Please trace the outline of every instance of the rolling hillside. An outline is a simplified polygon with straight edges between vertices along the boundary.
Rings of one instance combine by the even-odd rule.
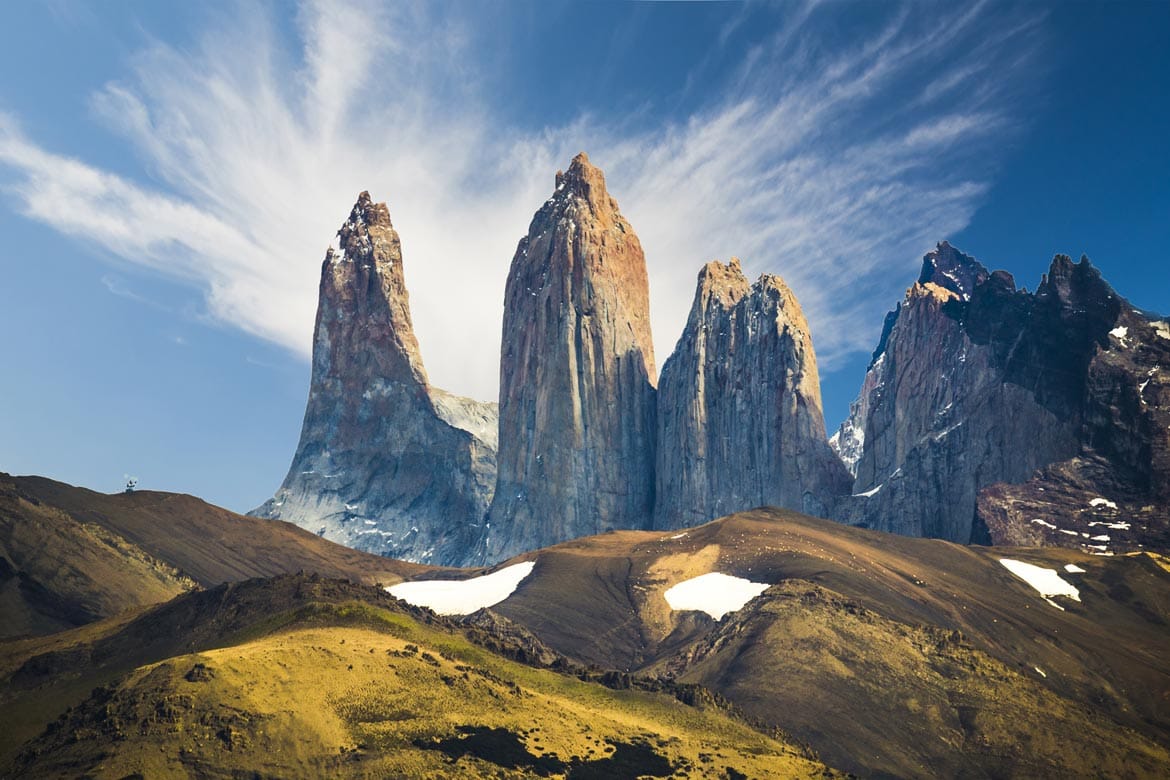
[[[0,629],[0,639],[50,633],[172,598],[188,590],[256,577],[303,571],[369,583],[391,583],[428,568],[366,554],[329,542],[288,523],[250,518],[216,507],[191,496],[148,491],[107,495],[38,477],[14,477],[0,473],[0,611],[6,617]]]
[[[495,653],[467,638],[485,634],[402,604],[378,589],[305,575],[292,575],[184,595],[125,625],[81,628],[60,650],[27,659],[6,681],[5,718],[17,722],[41,717],[49,726],[17,752],[9,744],[3,771],[12,776],[114,778],[176,776],[225,777],[522,777],[617,778],[687,776],[721,778],[835,776],[808,752],[777,734],[762,734],[713,701],[690,707],[668,691],[615,690],[554,671],[533,668],[504,657],[519,650],[505,638],[494,640]],[[54,702],[58,714],[44,718],[45,702]]]
[[[641,674],[703,684],[759,719],[812,744],[829,764],[867,776],[971,776],[1034,775],[1159,776],[1170,770],[1170,701],[1170,575],[1165,558],[1150,554],[1102,558],[1067,550],[968,547],[851,528],[781,510],[760,509],[681,532],[617,532],[563,544],[524,557],[536,560],[533,574],[494,611],[526,627],[555,650],[579,661]],[[709,572],[721,572],[770,586],[761,596],[719,622],[698,611],[672,611],[663,594],[673,585]],[[1005,557],[1059,571],[1076,588],[1080,601],[1058,595],[1047,599],[999,563]]]

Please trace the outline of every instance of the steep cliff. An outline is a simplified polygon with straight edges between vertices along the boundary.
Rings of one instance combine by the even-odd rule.
[[[1021,484],[994,484],[981,491],[977,503],[977,521],[987,526],[991,539],[998,544],[1073,546],[1102,554],[1143,549],[1170,550],[1170,322],[1135,310],[1122,300],[1120,311],[1091,358],[1082,381],[1080,448],[1075,457],[1049,465]]]
[[[374,204],[363,191],[338,234],[340,249],[329,248],[323,265],[314,341],[311,385],[300,442],[286,480],[275,496],[252,514],[290,521],[336,542],[370,552],[434,564],[460,564],[467,558],[491,496],[495,474],[493,406],[455,397],[429,386],[412,325],[403,273],[401,247],[385,204]]]
[[[499,560],[517,552],[614,528],[648,527],[654,503],[655,367],[649,320],[647,271],[640,243],[606,188],[603,174],[581,153],[564,173],[557,173],[555,191],[535,215],[513,258],[506,285],[501,357],[498,480],[480,553],[485,561]]]
[[[676,528],[697,525],[734,512],[769,504],[823,516],[835,497],[848,492],[851,478],[826,441],[817,368],[808,326],[796,297],[778,276],[764,275],[753,285],[743,276],[738,258],[725,265],[713,261],[702,269],[689,319],[673,354],[664,364],[658,395],[658,428],[655,527]]]
[[[1109,286],[1086,258],[1077,264],[1058,255],[1035,293],[1017,289],[1009,273],[992,272],[944,242],[924,258],[923,273],[889,321],[852,416],[835,441],[862,440],[852,497],[834,510],[839,520],[904,534],[967,541],[1066,545],[1108,551],[1155,542],[1165,534],[1170,444],[1162,364],[1170,358],[1170,339],[1158,341],[1163,322],[1135,310]],[[1142,533],[1126,534],[1134,525],[1113,515],[1119,502],[1146,517]],[[1091,530],[1111,522],[1110,534]]]

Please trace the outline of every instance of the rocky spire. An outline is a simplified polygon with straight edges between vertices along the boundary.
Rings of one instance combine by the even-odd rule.
[[[734,512],[767,504],[823,515],[835,497],[849,492],[851,478],[826,441],[817,368],[809,329],[798,301],[780,277],[766,274],[750,285],[734,257],[728,265],[713,261],[702,268],[688,322],[674,352],[664,366],[658,396],[658,418],[656,527],[673,528],[695,525]]]
[[[961,252],[944,240],[936,245],[935,249],[925,255],[918,283],[922,285],[933,284],[953,292],[962,300],[968,300],[976,287],[988,279],[989,274],[986,268],[974,258]]]
[[[463,430],[494,426],[494,408],[455,397],[430,387],[413,330],[403,272],[401,245],[385,204],[374,204],[363,191],[338,234],[339,249],[329,248],[322,267],[309,396],[300,441],[290,471],[277,495],[254,514],[287,520],[348,546],[400,558],[438,564],[460,564],[467,558],[494,484],[494,448],[488,438]]]
[[[647,270],[639,241],[606,188],[604,176],[582,152],[556,178],[555,191],[534,216],[527,235],[519,243],[507,279],[501,353],[499,465],[497,487],[483,547],[485,560],[497,560],[527,549],[606,530],[649,526],[653,503],[655,365],[650,331]]]

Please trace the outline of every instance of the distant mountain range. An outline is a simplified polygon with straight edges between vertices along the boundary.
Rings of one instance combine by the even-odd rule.
[[[1135,309],[1109,286],[1089,261],[1057,256],[1034,294],[944,242],[924,257],[922,274],[889,317],[850,416],[830,440],[826,438],[815,353],[801,306],[781,278],[769,274],[750,284],[736,259],[701,269],[693,307],[679,342],[657,378],[649,325],[647,275],[641,246],[596,167],[582,153],[563,171],[517,247],[506,285],[499,406],[454,396],[429,385],[412,328],[399,241],[386,207],[362,193],[323,263],[310,392],[300,443],[284,484],[254,515],[287,520],[344,545],[395,558],[441,565],[485,564],[562,541],[614,529],[675,529],[764,505],[792,509],[858,526],[960,542],[1062,546],[1109,554],[1170,545],[1170,322]]]

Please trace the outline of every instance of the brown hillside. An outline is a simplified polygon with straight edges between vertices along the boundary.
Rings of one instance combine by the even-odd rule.
[[[168,599],[193,587],[301,571],[371,583],[393,583],[429,568],[363,553],[326,541],[291,524],[239,515],[186,495],[147,491],[107,495],[38,477],[13,477],[0,473],[0,612],[4,617],[0,638],[51,632]]]
[[[1170,574],[1155,556],[1095,557],[1068,550],[978,548],[851,528],[781,510],[759,509],[682,532],[618,532],[567,543],[525,556],[538,561],[532,575],[496,611],[529,629],[552,648],[580,661],[705,684],[758,718],[811,743],[830,764],[865,775],[932,776],[1064,775],[1155,776],[1170,771],[1170,757],[1161,746],[1170,741]],[[662,593],[676,583],[714,570],[774,586],[719,624],[700,612],[672,612]],[[1058,570],[1080,590],[1080,602],[1057,596],[1055,607],[998,562],[1004,556]],[[1084,574],[1065,573],[1067,562],[1084,568]]]

